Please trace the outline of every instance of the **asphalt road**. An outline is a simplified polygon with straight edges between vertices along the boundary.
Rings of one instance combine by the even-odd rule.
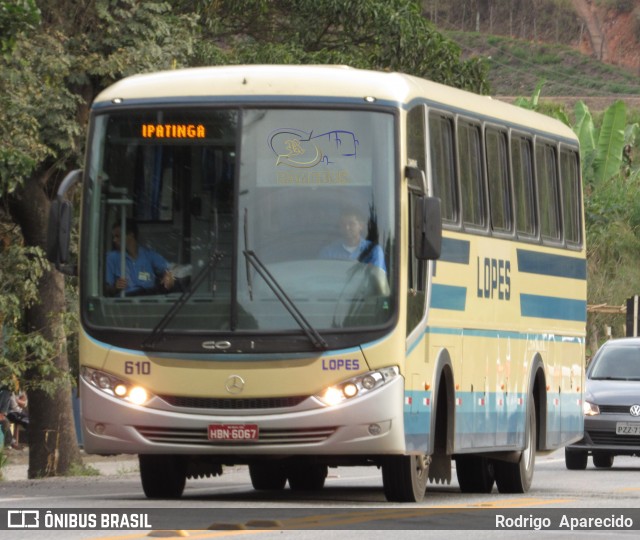
[[[183,498],[170,501],[151,501],[144,498],[137,473],[136,461],[126,460],[104,460],[95,464],[102,472],[99,476],[56,478],[37,481],[19,479],[0,482],[0,516],[9,509],[39,510],[43,521],[47,510],[57,513],[64,511],[98,516],[112,509],[128,513],[132,520],[139,513],[146,513],[150,526],[142,530],[59,530],[37,531],[21,529],[0,532],[0,537],[16,539],[47,538],[124,538],[131,540],[152,536],[206,538],[216,538],[243,535],[260,535],[261,540],[273,538],[325,538],[328,530],[337,530],[341,538],[389,538],[389,530],[403,530],[402,538],[424,538],[425,530],[429,530],[429,538],[468,538],[472,529],[474,538],[503,537],[506,531],[497,531],[496,514],[505,515],[508,526],[516,516],[529,519],[517,530],[508,530],[507,537],[531,535],[536,527],[545,529],[546,519],[554,524],[565,514],[571,519],[602,515],[633,520],[615,531],[592,526],[587,534],[602,537],[637,535],[640,528],[640,458],[618,457],[610,470],[595,469],[590,461],[587,471],[566,471],[562,451],[545,456],[538,456],[532,489],[525,495],[492,494],[460,494],[454,474],[450,485],[430,485],[422,503],[402,505],[387,503],[384,498],[380,472],[374,468],[331,468],[324,490],[311,493],[294,492],[288,489],[278,492],[259,492],[252,490],[246,467],[227,468],[221,477],[188,481]],[[565,530],[545,530],[546,536],[560,539],[577,533]],[[186,520],[190,525],[184,529],[173,526]]]

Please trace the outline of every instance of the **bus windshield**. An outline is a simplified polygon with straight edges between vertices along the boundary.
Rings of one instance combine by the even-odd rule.
[[[160,326],[170,333],[301,332],[300,315],[313,330],[322,333],[380,327],[389,322],[394,313],[395,251],[395,166],[394,115],[377,111],[285,109],[151,108],[95,114],[87,173],[87,204],[83,228],[82,307],[87,327],[152,332]]]

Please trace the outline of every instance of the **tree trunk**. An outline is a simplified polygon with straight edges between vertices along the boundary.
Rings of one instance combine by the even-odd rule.
[[[73,465],[81,465],[82,461],[74,430],[71,396],[71,385],[69,380],[52,384],[51,377],[41,375],[35,362],[27,371],[27,383],[48,383],[54,390],[49,393],[40,387],[28,390],[30,419],[29,436],[29,478],[35,478],[67,474]],[[52,360],[58,374],[68,375],[69,368],[62,314],[66,311],[63,275],[53,268],[45,272],[39,283],[39,302],[26,310],[26,324],[29,331],[38,333],[55,347],[55,356]],[[10,203],[10,209],[14,221],[20,225],[26,246],[45,247],[50,202],[44,190],[47,174],[41,174],[39,178],[32,177],[14,195]]]
[[[586,26],[589,37],[592,50],[596,58],[605,62],[608,61],[608,51],[606,37],[603,30],[603,26],[598,16],[597,9],[589,0],[572,0],[572,4],[575,10]]]

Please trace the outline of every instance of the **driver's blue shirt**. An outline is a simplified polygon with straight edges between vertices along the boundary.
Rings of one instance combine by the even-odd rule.
[[[370,241],[365,239],[361,239],[359,245],[353,250],[346,248],[340,239],[324,247],[320,253],[320,257],[326,259],[357,260],[363,263],[372,264],[380,268],[386,272],[386,268],[383,251],[379,245],[375,245]]]
[[[156,286],[156,278],[162,276],[168,269],[169,265],[165,258],[153,251],[142,246],[138,246],[138,251],[137,258],[133,259],[127,252],[126,257],[126,274],[127,286],[125,290],[125,294],[143,290],[149,290]],[[106,267],[106,281],[109,286],[113,287],[118,279],[121,275],[121,252],[113,250],[107,254]]]

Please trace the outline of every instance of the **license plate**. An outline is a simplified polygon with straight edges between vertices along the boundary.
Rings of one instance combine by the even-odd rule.
[[[212,424],[208,426],[208,439],[214,441],[235,441],[239,442],[248,441],[253,441],[258,440],[259,434],[259,429],[257,424]]]
[[[616,435],[640,435],[640,423],[622,422],[616,422]]]

